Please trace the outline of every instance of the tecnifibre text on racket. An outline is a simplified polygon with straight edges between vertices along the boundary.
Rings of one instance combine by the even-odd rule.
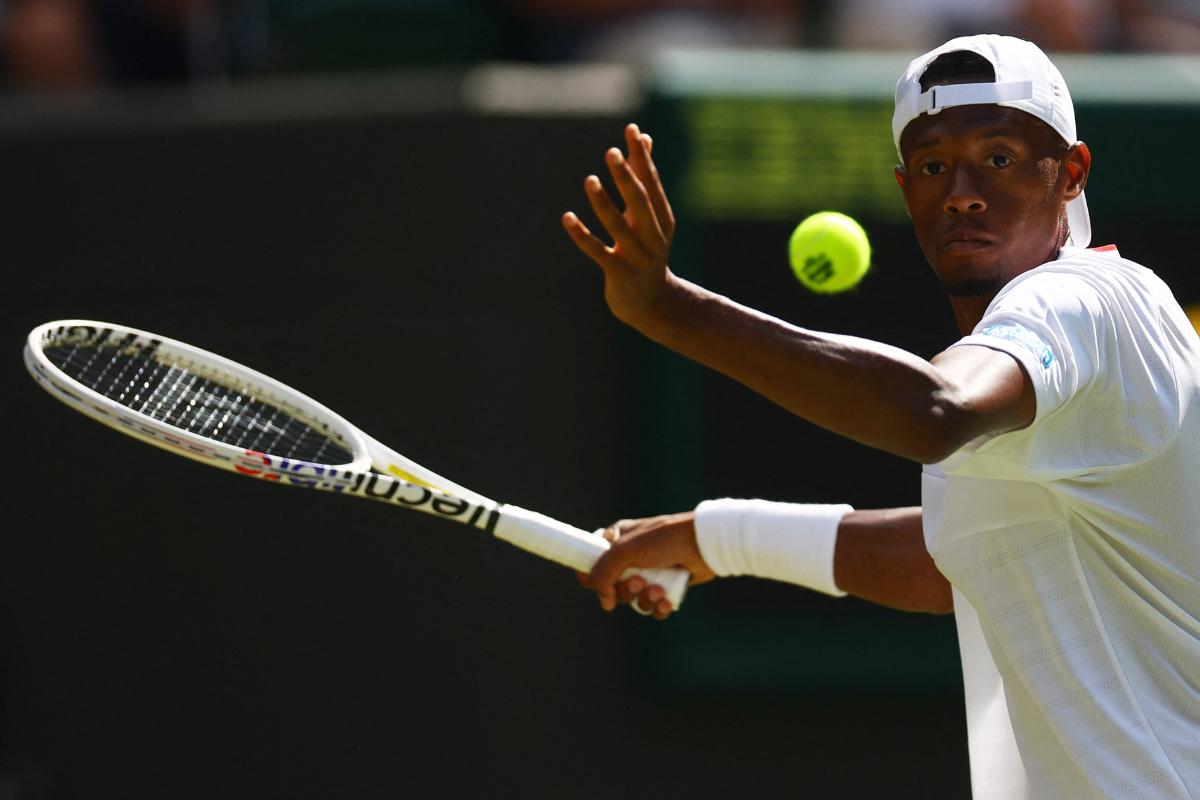
[[[236,473],[273,482],[372,499],[450,519],[491,534],[548,560],[586,573],[609,545],[603,538],[532,511],[494,501],[447,480],[376,441],[327,408],[289,386],[225,358],[175,340],[120,325],[84,320],[62,320],[39,325],[29,334],[24,352],[25,364],[39,385],[71,408],[124,433],[177,454]],[[689,575],[681,569],[644,569],[631,571],[662,587],[675,609],[681,604]]]

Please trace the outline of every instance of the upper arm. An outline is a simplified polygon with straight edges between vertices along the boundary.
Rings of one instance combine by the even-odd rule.
[[[1109,323],[1107,301],[1091,279],[1060,269],[1043,269],[1020,277],[1000,294],[972,333],[932,360],[946,388],[943,399],[948,421],[946,437],[940,443],[946,456],[978,436],[1023,429],[1057,410],[1081,392],[1086,391],[1099,374]]]
[[[1007,353],[984,346],[967,344],[953,347],[931,359],[948,388],[944,411],[948,419],[948,436],[944,446],[948,455],[979,436],[1002,433],[1028,427],[1035,419],[1037,408],[1036,392],[1029,376],[1017,359]]]

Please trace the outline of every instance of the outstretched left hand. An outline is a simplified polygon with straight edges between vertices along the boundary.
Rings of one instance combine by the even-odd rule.
[[[638,329],[653,316],[655,309],[673,291],[675,280],[668,267],[668,255],[675,228],[675,219],[651,155],[652,139],[634,124],[628,124],[625,130],[628,159],[615,147],[605,153],[605,160],[625,207],[623,212],[619,210],[596,175],[588,175],[584,182],[584,189],[591,207],[613,241],[610,247],[594,235],[573,212],[565,212],[561,223],[576,246],[603,270],[605,277],[605,299],[615,316]]]

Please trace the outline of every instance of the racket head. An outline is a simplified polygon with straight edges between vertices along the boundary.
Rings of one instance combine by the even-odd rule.
[[[116,430],[179,455],[240,474],[275,479],[280,477],[317,479],[370,470],[371,462],[365,436],[346,420],[301,392],[236,362],[179,341],[134,328],[99,321],[71,319],[44,323],[30,331],[24,351],[25,364],[35,381],[64,404]]]

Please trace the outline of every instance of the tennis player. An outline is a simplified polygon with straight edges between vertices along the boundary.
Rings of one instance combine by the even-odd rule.
[[[1112,246],[1089,249],[1090,223],[1083,193],[1092,156],[1076,135],[1073,102],[1059,72],[1034,44],[987,34],[956,39],[913,61],[897,84],[893,132],[901,162],[894,172],[921,248],[947,292],[962,338],[929,362],[883,343],[796,328],[676,277],[667,266],[674,219],[651,158],[651,139],[632,125],[626,129],[627,156],[612,148],[605,158],[625,208],[618,209],[595,175],[585,179],[585,195],[614,243],[606,245],[569,212],[562,221],[571,238],[604,272],[606,301],[616,316],[652,339],[726,374],[819,426],[924,464],[921,507],[880,510],[733,499],[708,500],[691,512],[617,523],[607,530],[614,543],[589,578],[606,611],[623,601],[662,620],[670,612],[659,587],[617,579],[628,566],[683,566],[701,583],[717,576],[747,574],[788,581],[833,595],[851,594],[896,608],[956,615],[965,681],[973,794],[982,798],[1200,798],[1200,340],[1167,287],[1151,271],[1124,258]]]

